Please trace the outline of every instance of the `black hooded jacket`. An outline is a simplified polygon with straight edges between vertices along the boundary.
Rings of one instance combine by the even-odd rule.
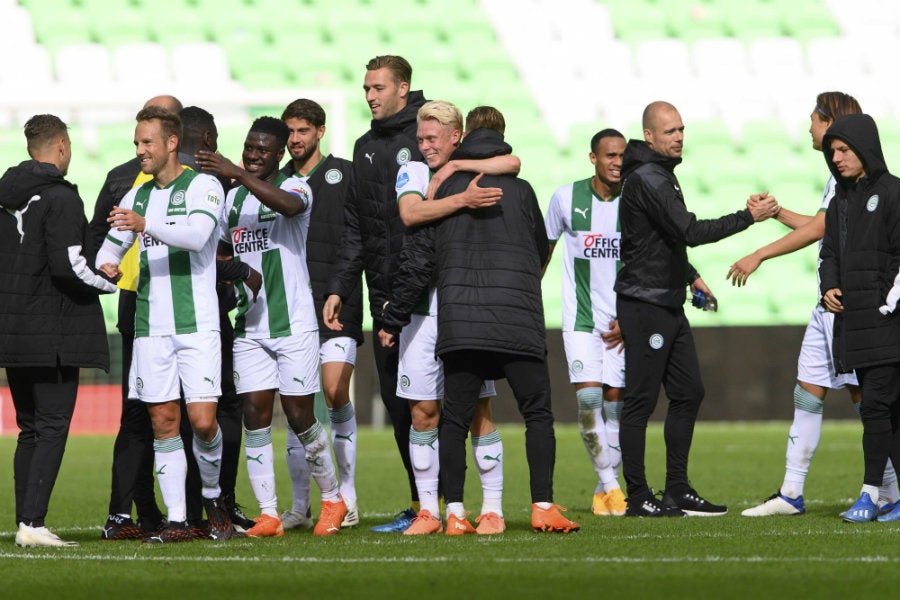
[[[109,368],[109,355],[105,326],[98,294],[115,292],[116,286],[94,271],[95,252],[92,248],[83,203],[74,185],[67,181],[53,164],[29,160],[7,170],[0,182],[0,235],[0,345],[0,367],[54,367],[58,366]]]
[[[395,334],[408,321],[409,315],[436,273],[438,296],[438,336],[435,353],[439,356],[452,351],[473,349],[529,356],[543,360],[547,351],[541,288],[541,270],[549,255],[549,247],[541,213],[534,191],[528,182],[513,176],[485,176],[478,184],[483,187],[500,187],[504,198],[496,205],[476,210],[464,209],[430,225],[419,228],[413,237],[416,248],[405,245],[403,264],[394,283],[397,306],[388,305],[384,318],[386,330]],[[512,149],[498,132],[488,129],[477,129],[467,135],[450,159],[482,159],[511,153]],[[452,175],[439,189],[435,197],[444,198],[464,191],[476,174],[462,172]]]
[[[666,307],[680,307],[684,304],[686,287],[700,276],[688,261],[686,248],[714,242],[746,229],[754,222],[748,209],[714,219],[700,220],[686,209],[684,198],[674,170],[682,159],[665,157],[651,149],[645,141],[630,140],[623,156],[622,177],[624,181],[619,208],[623,265],[618,273],[614,289],[619,294]]]
[[[840,289],[843,312],[835,314],[833,345],[835,367],[838,372],[848,372],[856,368],[900,362],[900,311],[896,310],[897,299],[900,294],[900,179],[888,173],[874,119],[867,115],[857,114],[837,119],[823,137],[823,153],[837,183],[835,196],[827,209],[825,234],[820,252],[820,287],[822,294],[833,288]],[[866,176],[855,182],[843,177],[832,161],[834,153],[831,147],[834,140],[844,141],[862,161]]]
[[[416,140],[417,127],[416,116],[425,99],[421,91],[409,92],[407,105],[395,115],[382,120],[373,120],[369,131],[356,141],[353,154],[354,187],[345,200],[345,223],[338,260],[326,293],[339,295],[344,300],[350,297],[359,281],[360,273],[365,270],[371,315],[378,320],[391,291],[390,284],[397,266],[406,228],[400,217],[395,189],[396,179],[400,166],[410,161],[422,160]]]

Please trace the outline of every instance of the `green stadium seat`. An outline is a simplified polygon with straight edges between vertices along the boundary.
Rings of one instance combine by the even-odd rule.
[[[37,42],[43,45],[53,54],[61,46],[65,45],[87,43],[92,41],[92,24],[89,16],[85,11],[63,6],[56,10],[31,10],[32,22]]]
[[[649,39],[655,39],[668,37],[670,33],[666,12],[653,4],[647,3],[610,1],[605,3],[609,10],[617,38],[632,44]]]
[[[757,144],[766,143],[776,143],[795,148],[792,138],[785,126],[780,120],[772,119],[766,120],[753,120],[745,122],[741,129],[741,140],[743,148],[749,148]]]

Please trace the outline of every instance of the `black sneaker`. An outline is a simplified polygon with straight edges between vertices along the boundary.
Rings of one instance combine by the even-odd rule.
[[[727,506],[712,504],[703,498],[692,488],[687,488],[686,491],[680,494],[671,494],[667,491],[663,491],[662,503],[665,507],[679,509],[687,516],[695,516],[708,517],[723,516],[727,514]]]
[[[686,514],[676,507],[672,507],[666,506],[653,496],[640,500],[628,498],[627,503],[625,516],[636,517],[682,517]]]
[[[134,523],[130,517],[123,517],[119,515],[110,515],[101,533],[101,541],[141,540],[145,537],[146,533],[143,529]]]
[[[143,544],[164,544],[169,543],[192,542],[194,538],[184,522],[174,522],[170,521],[163,529],[158,532],[149,535],[143,538]]]
[[[203,503],[209,524],[209,538],[214,540],[221,541],[228,540],[235,536],[236,532],[233,525],[228,511],[225,507],[221,497],[219,498],[203,498]]]
[[[241,507],[236,501],[233,493],[231,494],[223,495],[222,499],[224,506],[228,511],[235,530],[245,532],[250,529],[255,525],[255,521],[246,516]]]

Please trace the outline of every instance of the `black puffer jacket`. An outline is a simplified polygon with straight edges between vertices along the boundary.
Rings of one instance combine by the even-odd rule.
[[[848,372],[856,368],[900,362],[900,311],[896,310],[896,302],[900,289],[889,295],[900,279],[900,180],[887,171],[875,122],[867,115],[847,115],[836,121],[825,134],[822,146],[826,161],[837,182],[836,193],[826,212],[826,228],[820,255],[820,284],[822,293],[834,288],[841,289],[843,312],[835,315],[833,349],[836,371]],[[845,142],[862,161],[866,175],[855,183],[841,176],[832,160],[834,153],[830,144],[836,139]],[[886,304],[892,312],[878,310]]]
[[[324,340],[344,336],[353,337],[360,346],[363,342],[362,325],[362,283],[360,275],[356,277],[356,286],[343,301],[339,319],[343,327],[343,331],[333,331],[323,324],[322,312],[327,293],[328,282],[334,273],[338,257],[338,250],[344,227],[344,209],[345,199],[353,185],[352,162],[328,154],[316,167],[307,181],[313,191],[313,200],[306,246],[307,265],[309,270],[320,338]],[[280,171],[288,177],[295,175],[292,161],[288,161]]]
[[[372,121],[370,131],[356,141],[353,156],[354,190],[345,200],[345,224],[338,261],[332,278],[328,286],[328,294],[336,294],[346,301],[358,283],[360,273],[365,270],[371,315],[378,320],[391,291],[390,284],[397,265],[405,229],[399,215],[395,187],[399,167],[409,161],[421,160],[416,141],[416,113],[426,101],[421,91],[410,92],[407,105],[398,113],[386,119]]]
[[[522,355],[543,359],[546,353],[546,338],[541,285],[541,271],[548,258],[549,248],[543,218],[533,189],[527,181],[511,176],[484,176],[479,183],[481,187],[500,187],[504,196],[497,205],[476,210],[464,209],[440,221],[435,228],[435,239],[438,300],[438,338],[435,352],[440,356],[450,351],[473,349]],[[466,137],[451,159],[478,159],[510,153],[511,149],[497,131],[477,128]],[[439,189],[436,197],[440,198],[463,192],[477,174],[460,172],[453,175]]]
[[[115,292],[116,287],[93,269],[95,253],[92,249],[83,204],[75,186],[67,181],[54,165],[30,160],[9,169],[0,181],[0,204],[6,210],[0,211],[0,301],[0,367],[48,367],[63,366],[109,368],[109,354],[105,327],[98,294]]]
[[[617,293],[653,304],[670,307],[681,307],[684,303],[686,286],[700,276],[688,261],[686,248],[717,241],[747,228],[754,222],[748,209],[715,219],[698,220],[695,215],[687,210],[682,192],[673,170],[682,159],[666,157],[652,150],[644,141],[630,139],[623,157],[622,177],[624,181],[619,210],[623,266],[619,271],[614,289]]]

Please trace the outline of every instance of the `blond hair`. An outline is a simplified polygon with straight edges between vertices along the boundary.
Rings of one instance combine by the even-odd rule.
[[[426,102],[419,110],[417,114],[417,121],[420,123],[427,120],[432,120],[436,121],[442,126],[462,130],[463,122],[463,118],[459,109],[450,102],[437,100]]]

